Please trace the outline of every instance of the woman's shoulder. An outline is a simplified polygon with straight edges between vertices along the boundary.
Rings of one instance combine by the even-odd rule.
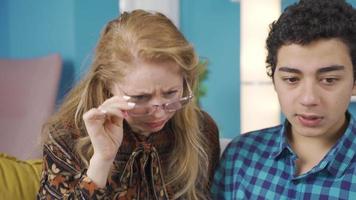
[[[203,124],[203,130],[210,130],[214,132],[218,132],[218,127],[215,121],[211,116],[210,114],[203,110],[200,110],[200,115],[201,121],[200,119],[202,126]]]
[[[75,142],[79,137],[78,130],[72,125],[65,123],[54,123],[46,125],[44,132],[45,136],[44,144],[47,145],[53,146],[54,145],[65,150],[72,151],[74,148]]]
[[[209,145],[219,145],[219,130],[217,125],[213,118],[206,112],[202,110],[200,115],[201,120],[200,121],[201,131],[204,136],[206,140]]]

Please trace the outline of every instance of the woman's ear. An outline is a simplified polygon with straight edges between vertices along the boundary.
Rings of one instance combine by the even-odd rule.
[[[354,81],[354,83],[352,91],[352,96],[356,96],[356,81]]]

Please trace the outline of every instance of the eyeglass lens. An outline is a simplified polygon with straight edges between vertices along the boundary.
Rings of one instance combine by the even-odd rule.
[[[165,110],[169,112],[172,112],[180,109],[184,106],[189,102],[190,98],[182,98],[182,99],[170,103],[164,104],[160,106],[137,106],[127,112],[132,115],[146,115],[152,113],[157,107],[161,107]]]

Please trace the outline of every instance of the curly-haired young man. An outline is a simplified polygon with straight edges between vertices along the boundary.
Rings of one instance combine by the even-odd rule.
[[[282,111],[286,118],[285,122],[281,125],[260,130],[238,136],[231,142],[225,151],[215,174],[212,192],[215,199],[349,199],[356,198],[356,122],[354,117],[347,111],[351,96],[356,93],[355,81],[356,63],[356,12],[354,8],[343,0],[302,0],[290,6],[284,11],[277,21],[271,24],[270,31],[267,41],[267,63],[268,75],[272,78]]]

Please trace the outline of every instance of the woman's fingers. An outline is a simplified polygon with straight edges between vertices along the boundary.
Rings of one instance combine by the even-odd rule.
[[[126,111],[132,109],[135,105],[135,104],[131,102],[127,102],[128,98],[115,96],[108,99],[102,104],[97,108],[93,108],[88,111],[83,115],[83,119],[87,127],[88,128],[97,130],[99,128],[111,124],[115,126],[122,126],[123,119],[127,116]]]
[[[98,108],[101,112],[111,116],[115,116],[123,118],[125,117],[124,113],[125,110],[129,110],[133,108],[135,105],[135,103],[129,102],[126,101],[130,98],[125,96],[121,97],[115,96],[113,97],[112,97],[103,102]]]
[[[89,121],[93,121],[93,120],[97,121],[101,121],[104,122],[106,118],[106,113],[101,110],[94,108],[93,108],[90,110],[85,113],[84,112],[83,118],[84,122]]]
[[[98,109],[100,112],[105,114],[105,115],[110,117],[113,116],[120,118],[125,118],[126,109],[127,110],[128,110],[132,109],[135,105],[134,103],[130,102],[120,102],[118,103],[114,103],[110,104],[106,103],[107,104],[102,104],[102,105],[98,107]]]
[[[120,106],[122,110],[128,110],[132,108],[134,104],[134,103],[127,101],[131,98],[127,96],[118,97],[120,96],[115,96],[108,99],[101,104],[100,107],[105,107],[111,105],[113,105]]]

